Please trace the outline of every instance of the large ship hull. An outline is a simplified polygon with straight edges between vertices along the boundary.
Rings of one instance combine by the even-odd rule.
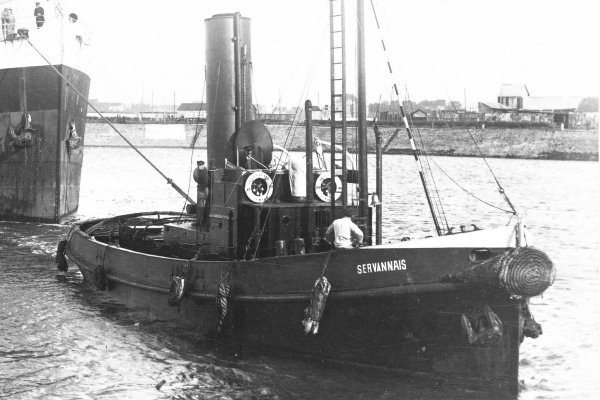
[[[525,300],[512,297],[502,288],[479,289],[448,277],[459,276],[475,264],[473,255],[494,231],[459,235],[469,247],[455,247],[457,238],[448,238],[442,244],[427,238],[410,244],[391,245],[253,260],[190,260],[153,255],[125,248],[115,224],[99,230],[105,233],[86,233],[95,222],[76,226],[66,245],[65,254],[78,266],[86,281],[106,291],[126,306],[147,312],[150,317],[173,322],[192,331],[232,339],[241,346],[289,352],[321,360],[379,368],[436,380],[441,383],[502,394],[509,398],[516,397],[518,390],[519,347],[523,337]],[[306,309],[311,303],[313,285],[320,276],[326,276],[332,286],[317,334],[306,334],[301,323]],[[491,309],[500,322],[499,330],[480,342],[472,343],[462,321],[466,318],[474,323],[485,320],[485,308]],[[185,279],[185,293],[178,304],[169,303],[174,275]],[[225,310],[215,302],[224,283],[229,287]],[[504,251],[506,247],[488,247],[491,259]]]
[[[66,77],[73,87],[66,83],[50,65],[2,69],[0,73],[0,219],[10,219],[49,222],[58,222],[78,209],[81,171],[83,156],[82,149],[85,131],[85,118],[87,111],[87,102],[77,94],[74,88],[87,97],[91,80],[85,73],[65,65],[54,66]],[[30,114],[33,131],[30,145],[21,148],[10,143],[7,130],[11,127],[17,127],[24,113]],[[75,129],[79,140],[74,141],[70,126],[70,122]]]

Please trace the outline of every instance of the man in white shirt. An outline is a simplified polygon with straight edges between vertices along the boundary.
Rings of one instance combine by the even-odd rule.
[[[349,249],[353,248],[353,243],[360,244],[363,240],[363,233],[356,224],[351,221],[351,210],[347,207],[344,217],[338,219],[333,222],[326,231],[325,237],[336,249]]]

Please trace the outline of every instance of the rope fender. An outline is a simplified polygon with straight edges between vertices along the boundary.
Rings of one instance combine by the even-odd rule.
[[[216,302],[218,317],[218,324],[217,328],[218,332],[222,332],[222,327],[228,312],[228,301],[230,294],[230,285],[225,282],[221,282],[218,287],[216,298],[215,300]]]
[[[327,298],[331,288],[331,286],[326,277],[322,276],[316,280],[312,293],[310,305],[304,311],[305,317],[302,323],[304,327],[305,333],[318,334],[319,322],[322,316],[326,303]]]
[[[180,303],[184,293],[185,283],[185,278],[175,275],[171,275],[171,280],[168,295],[168,304],[172,306],[176,306]]]
[[[542,294],[554,281],[556,273],[555,266],[545,253],[532,247],[519,247],[507,251],[496,257],[469,268],[464,275],[465,283],[476,286],[499,287],[506,289],[510,295],[528,298]]]
[[[68,264],[65,256],[65,252],[68,241],[65,239],[59,242],[57,247],[57,251],[55,259],[55,263],[57,264],[57,268],[59,271],[66,272],[68,269]]]

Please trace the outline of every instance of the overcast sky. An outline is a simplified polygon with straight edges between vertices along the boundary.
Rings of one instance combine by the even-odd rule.
[[[68,12],[75,10],[92,31],[93,66],[90,72],[92,82],[90,97],[106,101],[137,102],[172,104],[174,92],[177,103],[201,100],[204,82],[204,20],[215,14],[238,12],[252,20],[252,34],[254,101],[269,107],[277,104],[280,95],[286,105],[301,104],[308,96],[314,103],[327,104],[329,95],[328,0],[173,0],[169,1],[113,0],[62,0],[64,10]],[[545,1],[531,0],[484,1],[480,0],[422,0],[416,1],[374,0],[396,83],[402,88],[407,88],[412,100],[435,99],[455,99],[475,107],[478,101],[495,100],[501,83],[525,83],[532,95],[595,96],[599,93],[598,0]],[[376,29],[370,0],[365,0],[367,31],[367,88],[369,102],[389,99],[392,84],[381,49],[380,32]],[[348,11],[347,26],[353,30],[355,0],[346,0]],[[347,49],[349,69],[354,69],[354,44]],[[354,74],[349,74],[348,92],[355,92]],[[349,44],[354,34],[349,33]]]

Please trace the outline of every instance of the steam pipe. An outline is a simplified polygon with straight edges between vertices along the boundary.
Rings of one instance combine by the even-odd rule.
[[[365,66],[365,51],[364,40],[365,36],[364,29],[364,0],[357,0],[357,57],[358,79],[358,135],[359,179],[359,217],[366,218],[368,213],[367,211],[368,207],[367,201],[368,197],[368,178],[367,155],[367,140],[366,117],[366,89]],[[370,227],[367,226],[367,231],[365,235],[367,239],[371,236]]]
[[[234,35],[233,39],[234,45],[234,56],[235,96],[235,103],[234,107],[235,117],[235,132],[242,127],[242,107],[241,103],[242,99],[242,77],[241,56],[240,33],[240,20],[241,16],[239,12],[235,12],[233,20],[234,24]]]
[[[312,154],[313,150],[312,135],[312,104],[310,100],[306,100],[305,104],[306,126],[305,150],[306,152],[306,203],[309,204],[313,202],[313,163]]]
[[[383,186],[382,177],[382,158],[383,154],[382,147],[382,135],[375,122],[374,127],[376,143],[376,194],[380,203],[375,205],[376,211],[376,245],[382,244],[382,184]]]

